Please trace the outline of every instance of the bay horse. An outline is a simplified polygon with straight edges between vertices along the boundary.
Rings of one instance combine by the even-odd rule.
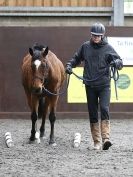
[[[21,68],[22,70],[22,82],[30,109],[31,111],[31,116],[32,126],[31,131],[30,142],[36,141],[35,140],[35,136],[37,129],[37,120],[38,118],[42,118],[42,122],[40,128],[40,138],[43,138],[45,134],[45,120],[48,112],[49,110],[49,119],[51,128],[49,144],[53,144],[55,143],[54,134],[54,125],[56,118],[56,109],[59,96],[59,92],[62,85],[65,79],[65,71],[63,63],[57,57],[53,52],[49,50],[48,46],[44,47],[43,45],[37,44],[30,48],[29,49],[29,53],[24,57]],[[53,93],[55,93],[53,95],[48,93],[44,91],[44,88],[48,90]]]

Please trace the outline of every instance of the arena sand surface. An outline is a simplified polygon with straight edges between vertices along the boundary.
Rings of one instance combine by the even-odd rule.
[[[90,134],[89,121],[86,119],[60,119],[56,120],[55,129],[55,137],[57,145],[54,147],[48,144],[49,136],[50,125],[48,119],[46,122],[46,138],[39,144],[29,144],[29,139],[31,128],[31,121],[23,119],[0,119],[0,177],[133,177],[133,119],[115,119],[111,120],[111,139],[114,145],[107,151],[99,150],[101,151],[96,151],[92,149],[92,139]],[[10,148],[6,147],[4,135],[7,131],[11,132],[14,143],[14,147]],[[73,140],[75,132],[80,132],[82,137],[81,138],[81,143],[79,148],[73,148]],[[40,119],[37,124],[40,125]]]

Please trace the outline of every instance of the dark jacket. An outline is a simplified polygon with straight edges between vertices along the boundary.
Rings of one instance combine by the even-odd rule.
[[[109,63],[111,62],[109,56],[112,56],[114,60],[119,59],[121,62],[122,64],[122,59],[121,61],[120,57],[113,48],[104,38],[99,44],[96,44],[91,41],[91,40],[84,43],[82,45],[72,58],[73,59],[69,60],[68,64],[70,64],[73,68],[79,65],[83,62],[84,62],[84,69],[83,76],[84,80],[83,83],[89,86],[95,87],[105,85],[110,85],[110,74]]]

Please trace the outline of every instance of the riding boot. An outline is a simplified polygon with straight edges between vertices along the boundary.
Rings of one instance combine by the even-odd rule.
[[[108,120],[102,120],[101,123],[101,129],[102,143],[103,143],[102,146],[103,150],[108,150],[111,145],[112,147],[112,144],[109,139],[110,137],[110,121]]]
[[[91,132],[94,143],[94,149],[96,150],[100,150],[101,148],[101,139],[100,130],[99,123],[90,123]]]

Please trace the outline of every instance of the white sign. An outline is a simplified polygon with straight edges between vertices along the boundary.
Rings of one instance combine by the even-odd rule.
[[[126,14],[133,13],[133,1],[131,0],[124,0],[124,13]]]
[[[116,51],[122,59],[123,60],[123,64],[126,65],[133,65],[133,37],[108,37],[108,43],[111,44],[111,45]]]

